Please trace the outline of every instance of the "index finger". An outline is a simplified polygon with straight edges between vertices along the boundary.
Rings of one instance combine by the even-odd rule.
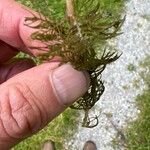
[[[13,47],[26,52],[31,53],[35,56],[37,52],[31,49],[29,49],[29,47],[34,46],[38,46],[38,44],[42,44],[35,41],[33,41],[30,37],[33,32],[35,32],[35,30],[25,25],[25,18],[28,17],[32,17],[32,14],[22,5],[18,3],[13,0],[1,0],[0,7],[0,40],[1,40]]]

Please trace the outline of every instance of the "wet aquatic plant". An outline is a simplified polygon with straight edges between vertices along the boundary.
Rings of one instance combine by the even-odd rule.
[[[56,16],[49,9],[45,9],[46,13],[36,15],[32,13],[32,17],[26,18],[26,25],[32,28],[39,29],[31,35],[31,39],[41,41],[43,46],[39,47],[30,47],[31,49],[38,50],[42,52],[37,58],[39,63],[51,60],[57,56],[60,58],[60,65],[66,63],[70,63],[75,69],[80,70],[85,70],[89,73],[90,79],[90,86],[88,91],[71,106],[72,109],[83,110],[85,111],[85,115],[83,119],[82,126],[90,128],[97,126],[98,122],[98,115],[91,119],[89,116],[89,111],[95,104],[99,100],[105,89],[104,84],[101,78],[102,73],[107,65],[117,60],[120,56],[117,51],[103,46],[106,40],[113,38],[120,34],[119,31],[124,19],[115,18],[114,18],[110,12],[101,11],[101,5],[100,0],[65,0],[66,7],[66,11],[63,17],[53,17]],[[46,5],[49,2],[45,0]],[[31,2],[34,4],[34,1]]]

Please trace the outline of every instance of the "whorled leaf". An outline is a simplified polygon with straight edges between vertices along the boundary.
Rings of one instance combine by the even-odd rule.
[[[72,105],[71,108],[76,109],[83,110],[85,111],[85,115],[82,126],[90,128],[96,126],[98,123],[98,118],[97,116],[91,120],[88,115],[89,111],[95,104],[99,100],[105,89],[104,84],[101,78],[102,73],[106,66],[111,63],[117,60],[121,56],[115,51],[108,50],[100,48],[102,52],[102,56],[100,58],[98,57],[97,46],[109,39],[110,39],[120,34],[119,31],[121,26],[125,19],[112,18],[112,16],[106,14],[100,10],[100,3],[96,0],[74,0],[76,22],[72,22],[64,16],[64,18],[59,20],[51,20],[50,18],[33,15],[34,16],[30,18],[26,18],[26,25],[32,28],[38,29],[39,30],[31,35],[32,39],[41,41],[46,45],[43,47],[31,47],[29,48],[41,50],[41,51],[45,52],[38,57],[41,63],[44,61],[48,61],[54,57],[58,55],[61,59],[61,64],[67,63],[71,63],[74,68],[78,70],[85,70],[89,73],[91,81],[89,90],[85,94],[85,95],[78,99],[77,102]],[[92,120],[96,120],[95,124],[92,124]],[[48,44],[53,41],[55,44]]]

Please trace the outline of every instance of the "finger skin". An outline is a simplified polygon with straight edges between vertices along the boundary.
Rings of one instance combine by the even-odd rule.
[[[40,128],[46,124],[50,118],[48,118],[49,111],[55,112],[54,108],[58,108],[59,109],[60,107],[52,91],[52,90],[51,86],[47,83],[49,83],[47,74],[49,73],[49,69],[54,67],[52,66],[43,66],[41,72],[39,67],[36,71],[35,69],[30,70],[30,72],[28,75],[28,71],[24,72],[23,71],[23,75],[19,75],[9,80],[0,86],[0,94],[2,94],[0,98],[0,134],[0,148],[3,149],[8,149],[19,141],[32,134],[38,129],[36,128]],[[35,74],[32,77],[31,74]],[[29,79],[29,75],[30,73],[30,77]],[[51,100],[49,103],[49,99]],[[42,102],[39,101],[42,100]],[[39,77],[40,74],[40,79]]]
[[[19,26],[20,20],[26,16],[30,14],[25,10],[23,9],[21,5],[18,4],[14,1],[5,0],[1,0],[2,2],[0,4],[0,39],[6,43],[12,46],[17,48],[21,48],[25,46],[20,37],[19,30]]]
[[[17,59],[17,58],[11,61],[11,62],[6,64],[5,62],[5,64],[1,64],[0,67],[0,84],[4,83],[6,81],[10,78],[18,74],[19,73],[20,73],[35,66],[35,63],[30,59],[25,58],[27,59]]]
[[[33,68],[23,72],[13,77],[4,83],[0,87],[0,134],[0,149],[6,150],[10,148],[20,141],[38,131],[42,128],[47,124],[67,107],[72,104],[75,100],[84,94],[88,88],[87,86],[87,82],[86,78],[83,73],[75,70],[69,65],[64,65],[58,68],[58,63],[52,63],[50,64],[44,64]],[[54,76],[55,75],[56,80],[54,83]],[[56,76],[56,72],[60,74]],[[65,99],[61,98],[65,96]],[[64,73],[61,72],[64,71]]]
[[[3,63],[7,62],[7,61],[16,55],[17,55],[17,54],[19,51],[13,47],[9,45],[2,41],[0,41],[0,64]]]
[[[1,0],[0,5],[0,39],[4,42],[8,44],[13,47],[17,48],[19,50],[30,53],[31,54],[36,55],[34,50],[33,50],[28,47],[41,45],[41,42],[39,41],[33,41],[30,36],[31,36],[31,34],[35,32],[35,29],[31,28],[26,26],[25,19],[27,17],[32,17],[34,16],[30,13],[33,12],[35,15],[36,13],[30,10],[24,6],[18,3],[13,0]]]

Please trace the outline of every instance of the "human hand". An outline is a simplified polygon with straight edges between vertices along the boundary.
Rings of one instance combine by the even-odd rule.
[[[59,67],[57,62],[46,63],[35,67],[34,63],[30,60],[26,59],[15,62],[8,61],[17,54],[21,50],[31,54],[36,55],[36,52],[28,48],[28,47],[36,43],[30,39],[31,32],[32,34],[34,30],[24,25],[25,17],[30,16],[30,13],[20,5],[12,0],[1,0],[0,5],[0,84],[0,150],[6,150],[12,147],[19,142],[26,138],[30,136],[41,129],[70,105],[79,97],[83,95],[88,88],[88,78],[86,74],[75,70],[69,64],[63,65]]]

